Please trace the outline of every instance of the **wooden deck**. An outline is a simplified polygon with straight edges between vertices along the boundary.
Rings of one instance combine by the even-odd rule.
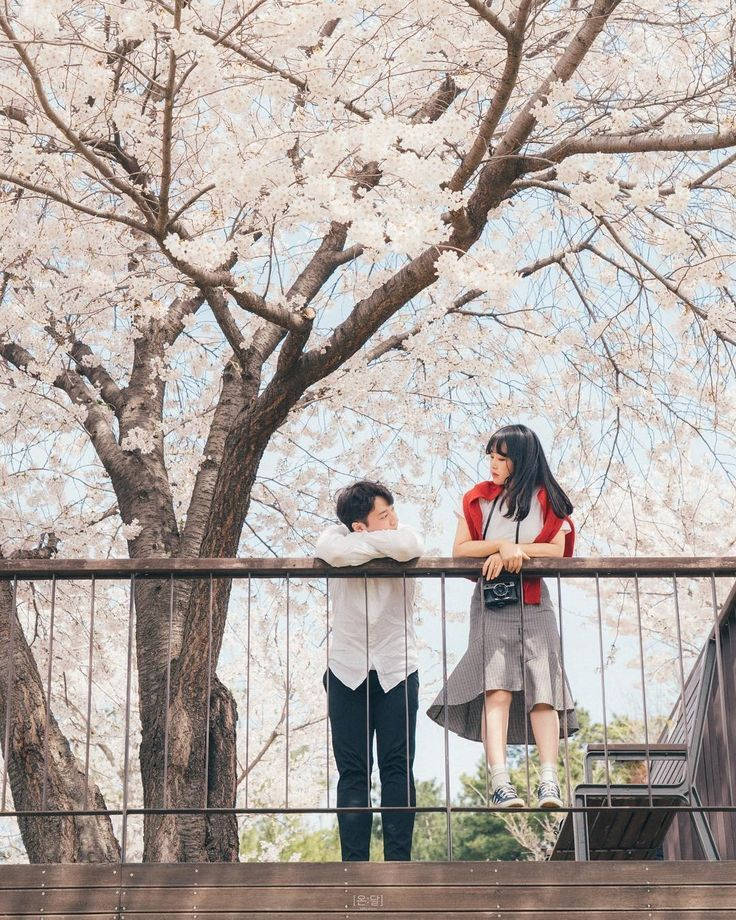
[[[376,917],[421,920],[495,918],[505,920],[623,920],[627,918],[666,920],[733,920],[736,915],[736,862],[640,862],[620,863],[418,863],[155,865],[102,866],[98,865],[0,866],[0,918],[79,920],[83,917],[194,920],[264,920],[324,920],[355,917],[368,913]]]

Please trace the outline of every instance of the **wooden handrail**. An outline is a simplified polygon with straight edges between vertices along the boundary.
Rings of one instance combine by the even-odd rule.
[[[161,557],[157,558],[79,559],[0,559],[0,579],[18,578],[25,580],[55,577],[62,579],[84,578],[161,577],[207,576],[211,574],[228,577],[325,577],[361,577],[365,575],[391,577],[411,576],[416,577],[479,577],[482,558],[421,557],[404,564],[388,559],[375,560],[360,566],[334,568],[312,557],[256,558],[233,558]],[[736,576],[736,556],[680,557],[635,557],[586,557],[533,559],[524,563],[524,573],[530,576],[603,577],[625,577],[637,575],[642,577],[699,576]]]

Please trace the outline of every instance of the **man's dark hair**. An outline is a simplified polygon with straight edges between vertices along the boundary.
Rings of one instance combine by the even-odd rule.
[[[352,533],[352,525],[356,522],[365,523],[367,517],[373,509],[375,497],[382,497],[389,505],[393,505],[394,498],[391,492],[380,483],[364,480],[342,489],[337,496],[336,509],[337,517]]]

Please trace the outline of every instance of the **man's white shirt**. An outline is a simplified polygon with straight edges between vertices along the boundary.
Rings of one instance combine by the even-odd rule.
[[[414,579],[397,577],[370,578],[334,578],[330,583],[331,635],[329,641],[329,666],[333,674],[350,689],[356,689],[366,678],[369,669],[375,669],[382,689],[387,692],[418,668],[414,624]],[[318,539],[314,555],[333,566],[350,566],[362,564],[373,559],[388,557],[400,562],[406,562],[422,554],[424,550],[423,540],[412,528],[405,526],[390,530],[351,532],[345,525],[335,524],[327,528]],[[406,602],[404,598],[404,583],[406,587]],[[368,640],[366,653],[366,631]]]

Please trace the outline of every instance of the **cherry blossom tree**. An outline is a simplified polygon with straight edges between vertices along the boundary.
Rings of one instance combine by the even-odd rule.
[[[731,378],[735,329],[732,283],[736,141],[731,13],[710,0],[436,0],[398,3],[142,0],[10,0],[0,13],[1,205],[0,353],[3,359],[3,539],[9,553],[22,553],[52,530],[65,557],[127,551],[131,558],[234,555],[306,547],[341,473],[378,473],[392,463],[405,497],[419,502],[426,522],[439,494],[465,484],[475,469],[479,437],[492,426],[520,416],[546,420],[551,450],[578,505],[590,551],[699,552],[717,527],[723,550],[736,535],[723,516],[732,506],[733,470],[727,461],[736,414]],[[230,806],[239,780],[235,699],[216,669],[226,632],[231,584],[215,580],[210,656],[208,582],[178,587],[170,643],[167,585],[137,582],[135,644],[142,794],[149,806],[167,800],[178,807],[201,806],[205,749],[217,752],[217,768],[208,772],[207,804]],[[16,688],[8,766],[14,802],[38,806],[39,718],[48,703],[29,635],[5,584],[0,591],[0,651],[7,657],[12,629]],[[144,822],[146,860],[237,860],[237,827],[231,816],[151,815]],[[115,859],[120,845],[108,818],[65,819],[57,850],[26,825],[21,827],[30,859]],[[52,808],[81,800],[77,747],[54,722],[47,794]],[[166,766],[162,751],[165,720],[172,727]],[[708,481],[691,476],[693,466],[708,470]]]

